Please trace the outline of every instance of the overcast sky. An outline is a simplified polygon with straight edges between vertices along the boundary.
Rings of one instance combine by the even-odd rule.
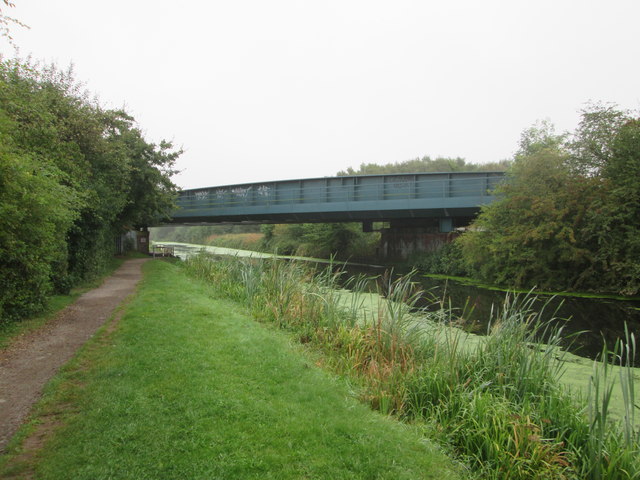
[[[369,1],[237,0],[218,1],[112,0],[14,0],[16,6],[7,13],[30,26],[29,30],[12,28],[21,56],[29,55],[65,67],[73,63],[76,75],[108,107],[124,107],[135,116],[149,141],[172,140],[185,151],[177,166],[183,171],[175,180],[182,188],[295,178],[333,176],[339,170],[365,162],[388,163],[419,157],[458,156],[480,163],[511,157],[523,130],[539,119],[550,119],[560,131],[575,129],[581,109],[587,101],[614,102],[623,108],[640,108],[640,43],[638,36],[640,9],[639,0]],[[3,39],[5,53],[12,51]]]

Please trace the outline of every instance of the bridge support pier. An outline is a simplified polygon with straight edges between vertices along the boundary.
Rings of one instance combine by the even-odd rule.
[[[381,230],[381,236],[379,254],[382,258],[393,259],[406,259],[411,255],[418,252],[428,252],[437,251],[445,244],[454,240],[460,234],[454,229],[458,226],[468,225],[468,219],[445,217],[430,219],[415,219],[391,222],[390,227]]]

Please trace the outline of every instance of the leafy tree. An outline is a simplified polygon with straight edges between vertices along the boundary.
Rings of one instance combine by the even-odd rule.
[[[53,165],[39,160],[16,149],[8,133],[15,129],[15,125],[4,116],[0,118],[0,272],[0,319],[15,319],[38,311],[44,304],[52,288],[50,280],[54,267],[64,263],[66,254],[65,234],[77,216],[76,204],[77,196],[71,188],[60,183],[62,172]]]
[[[593,252],[593,263],[587,272],[593,278],[597,278],[601,284],[614,286],[616,290],[626,294],[636,294],[640,289],[640,119],[628,119],[617,131],[609,146],[608,159],[599,169],[600,174],[598,179],[601,195],[589,211],[590,217],[588,226],[583,233],[590,243],[590,247]]]
[[[524,159],[527,155],[532,155],[544,150],[555,151],[559,151],[563,149],[567,138],[567,134],[556,134],[555,127],[549,120],[537,121],[532,127],[531,127],[522,132],[519,144],[519,148],[515,155],[515,159]]]
[[[486,281],[515,286],[613,291],[629,294],[638,292],[640,285],[640,131],[638,120],[609,106],[591,105],[585,110],[579,127],[573,135],[556,135],[550,123],[543,123],[524,132],[513,164],[507,173],[507,181],[496,190],[499,200],[484,208],[470,230],[458,240],[465,263],[471,274]]]
[[[126,164],[128,169],[125,181],[121,188],[125,193],[126,203],[122,208],[118,218],[121,223],[139,228],[168,218],[173,210],[177,191],[176,187],[169,178],[177,172],[173,167],[182,151],[174,151],[172,143],[164,141],[157,145],[146,142],[139,129],[134,126],[134,119],[123,111],[109,111],[107,121],[108,143],[110,147],[110,164]],[[113,162],[114,157],[120,157],[123,161]]]
[[[585,205],[577,200],[589,190],[588,185],[572,177],[566,165],[567,154],[558,148],[542,148],[529,155],[518,157],[509,171],[507,181],[497,189],[499,200],[483,209],[472,230],[459,239],[465,259],[472,272],[483,280],[517,286],[537,286],[547,288],[561,288],[576,281],[576,274],[587,260],[587,253],[576,238],[576,232],[584,215]]]
[[[613,152],[613,144],[620,129],[630,118],[631,112],[619,110],[614,104],[589,103],[581,112],[582,116],[579,126],[568,145],[572,155],[570,161],[571,167],[578,173],[584,175],[599,176],[612,158]]]

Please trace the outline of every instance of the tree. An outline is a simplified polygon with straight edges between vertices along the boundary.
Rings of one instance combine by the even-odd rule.
[[[465,262],[474,275],[486,281],[515,286],[536,286],[544,288],[563,288],[576,282],[578,272],[588,261],[588,254],[576,237],[576,231],[580,228],[586,205],[576,200],[588,194],[589,185],[572,176],[566,166],[567,153],[556,147],[533,148],[533,153],[518,156],[508,174],[507,181],[497,189],[498,201],[484,208],[470,231],[460,238]]]
[[[0,320],[15,319],[31,314],[42,308],[52,288],[51,278],[57,265],[64,264],[67,250],[65,240],[66,233],[77,216],[77,194],[69,187],[59,182],[64,175],[55,166],[18,151],[7,134],[15,127],[5,116],[0,122],[0,272]]]
[[[630,112],[619,110],[614,104],[588,103],[581,112],[581,121],[568,146],[572,154],[569,164],[576,172],[583,175],[597,176],[601,175],[603,170],[612,158],[613,143],[620,129],[630,118]]]
[[[134,126],[134,119],[123,111],[110,111],[105,113],[107,126],[107,140],[110,147],[112,158],[119,157],[126,159],[128,174],[123,188],[126,200],[118,219],[121,224],[138,228],[147,226],[168,218],[174,207],[174,201],[177,196],[177,189],[170,179],[176,172],[174,165],[182,150],[175,151],[171,142],[163,141],[158,145],[146,142],[139,129]]]
[[[567,138],[567,134],[556,134],[555,127],[549,120],[543,120],[537,122],[531,127],[523,131],[519,143],[519,148],[515,155],[515,159],[523,159],[529,155],[533,155],[544,150],[555,151],[559,151],[563,149]]]
[[[583,111],[582,121],[573,135],[556,135],[550,123],[544,122],[524,132],[513,165],[507,173],[507,181],[497,189],[498,200],[483,209],[470,230],[459,239],[465,263],[472,274],[486,281],[513,286],[606,291],[634,294],[640,290],[640,122],[629,115],[610,106],[592,105]]]
[[[583,235],[589,240],[594,259],[590,272],[604,284],[615,286],[617,291],[631,295],[640,292],[640,119],[629,119],[620,126],[608,145],[609,150],[606,162],[599,167],[599,175],[601,198],[590,211],[590,222]]]

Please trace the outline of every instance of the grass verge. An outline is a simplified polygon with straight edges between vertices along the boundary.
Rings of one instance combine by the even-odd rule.
[[[235,303],[211,298],[208,286],[187,277],[178,266],[156,260],[145,265],[145,278],[114,332],[102,331],[57,378],[41,403],[36,422],[52,416],[59,419],[49,439],[35,457],[23,463],[15,461],[19,448],[5,461],[4,478],[23,478],[29,474],[41,479],[211,479],[390,478],[458,478],[449,459],[420,437],[416,431],[375,413],[353,399],[347,384],[315,367],[310,357],[291,345],[289,336],[256,323]]]

